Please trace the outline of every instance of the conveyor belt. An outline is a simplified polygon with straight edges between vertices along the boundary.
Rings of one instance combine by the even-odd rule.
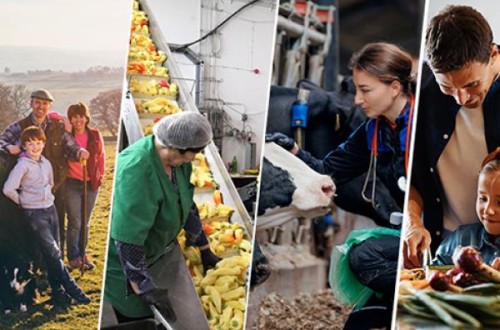
[[[152,267],[161,269],[160,274],[153,275],[155,282],[158,286],[168,288],[170,292],[170,298],[175,309],[177,321],[170,325],[176,329],[209,329],[208,323],[197,295],[190,275],[178,244],[175,244],[164,259],[162,265],[156,265]],[[253,224],[246,210],[219,154],[213,142],[205,148],[204,153],[215,181],[216,181],[223,196],[224,203],[235,210],[231,218],[231,222],[238,222],[244,230],[247,238],[251,241],[253,234]],[[187,86],[186,81],[182,78],[180,70],[161,31],[147,0],[141,0],[141,9],[148,15],[151,38],[158,48],[167,54],[167,60],[163,65],[169,69],[170,82],[178,84],[179,90],[177,102],[182,111],[199,111],[196,106]],[[133,97],[128,92],[122,103],[122,124],[128,144],[132,144],[144,136],[139,115],[136,109]],[[196,189],[195,194],[195,201],[213,199],[213,190]]]
[[[232,216],[231,221],[240,223],[246,230],[246,234],[250,239],[253,235],[253,224],[249,215],[232,181],[223,161],[220,156],[213,141],[204,151],[206,156],[215,180],[219,185],[224,198],[224,203],[234,208],[235,212]],[[165,52],[167,56],[167,60],[164,65],[169,71],[171,82],[176,83],[179,87],[179,95],[177,101],[179,107],[185,111],[195,111],[199,112],[189,91],[189,89],[174,58],[173,57],[168,44],[159,28],[154,15],[150,10],[148,1],[143,0],[140,7],[148,14],[151,37],[159,49]],[[136,111],[132,96],[129,99],[125,100],[125,104],[122,108],[122,120],[127,133],[127,137],[130,144],[134,142],[143,136],[139,117]]]

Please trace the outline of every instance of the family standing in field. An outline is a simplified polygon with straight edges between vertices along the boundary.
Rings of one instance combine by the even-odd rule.
[[[86,254],[91,214],[104,173],[104,159],[103,140],[99,131],[90,127],[90,113],[86,104],[82,103],[70,105],[67,112],[68,125],[59,114],[50,112],[54,99],[48,90],[36,90],[31,95],[31,113],[26,117],[12,124],[5,129],[0,137],[0,147],[17,158],[17,162],[10,172],[3,186],[3,193],[21,209],[22,216],[19,220],[26,228],[26,232],[40,250],[47,269],[53,304],[68,304],[73,298],[77,303],[86,304],[91,300],[80,288],[70,274],[72,269],[91,270],[94,266]],[[66,239],[68,266],[64,265],[64,245]],[[11,267],[20,267],[14,263]],[[65,221],[67,216],[67,229]]]

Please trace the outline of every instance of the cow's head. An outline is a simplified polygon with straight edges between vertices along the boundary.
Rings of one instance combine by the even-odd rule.
[[[258,209],[258,215],[257,228],[262,229],[269,228],[299,217],[311,218],[323,215],[329,211],[328,207],[335,193],[335,186],[331,177],[317,173],[310,168],[297,157],[274,143],[266,143],[264,153]]]

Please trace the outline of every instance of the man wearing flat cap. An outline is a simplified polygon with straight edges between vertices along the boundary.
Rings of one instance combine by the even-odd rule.
[[[55,202],[60,224],[60,236],[63,241],[64,227],[64,197],[60,188],[67,175],[68,169],[68,159],[75,161],[81,161],[89,158],[89,152],[78,145],[73,136],[66,131],[63,120],[52,118],[48,114],[53,104],[54,99],[49,91],[42,89],[34,91],[31,95],[31,113],[24,118],[8,126],[2,133],[0,137],[0,149],[4,149],[12,155],[18,155],[22,152],[20,144],[20,140],[21,132],[29,126],[34,125],[43,129],[47,138],[43,154],[50,162],[53,168],[54,176],[54,188]]]

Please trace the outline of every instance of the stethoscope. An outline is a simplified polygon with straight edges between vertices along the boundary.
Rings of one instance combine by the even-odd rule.
[[[362,197],[366,202],[371,203],[374,209],[377,209],[377,205],[375,201],[376,183],[377,175],[376,170],[377,166],[378,150],[378,129],[380,117],[377,117],[375,123],[375,127],[372,140],[372,146],[370,156],[370,160],[368,170],[363,186],[361,193]],[[407,175],[408,164],[409,154],[409,149],[414,106],[414,99],[413,95],[410,95],[410,110],[408,119],[406,135],[405,140],[405,174]],[[403,191],[407,190],[406,189],[406,178],[407,177],[403,176],[399,178],[397,183],[399,188]],[[368,183],[371,176],[373,181],[371,192],[371,196],[369,197],[366,196],[366,192],[368,185]]]

